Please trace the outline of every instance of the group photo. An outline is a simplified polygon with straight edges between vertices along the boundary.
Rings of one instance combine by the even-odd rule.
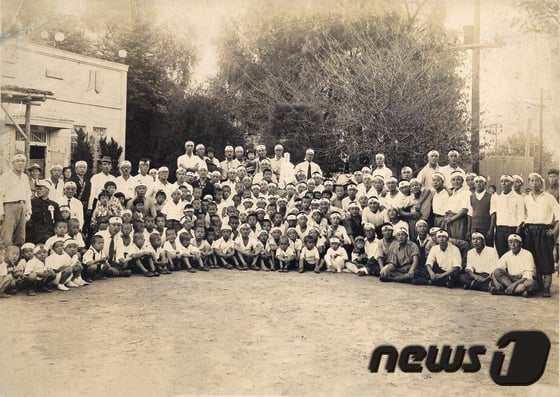
[[[559,265],[559,124],[558,46],[558,1],[523,2],[437,1],[305,2],[135,1],[107,10],[110,3],[63,0],[11,1],[2,4],[2,130],[0,148],[0,307],[5,320],[0,328],[0,348],[8,359],[0,365],[0,395],[411,395],[457,395],[469,390],[482,395],[553,395],[558,391]],[[389,371],[389,357],[375,374],[367,369],[377,346],[482,346],[486,347],[477,372]],[[551,343],[545,367],[534,383],[504,390],[489,373],[500,336],[512,331],[541,331]],[[508,57],[525,50],[533,55],[506,66]]]

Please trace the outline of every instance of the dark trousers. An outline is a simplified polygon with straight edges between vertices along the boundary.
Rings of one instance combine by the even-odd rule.
[[[555,245],[555,235],[548,236],[547,231],[551,229],[552,225],[532,224],[528,224],[524,227],[523,234],[523,246],[532,253],[534,259],[536,270],[536,278],[539,289],[543,287],[542,276],[551,275],[554,271],[554,261],[553,252]]]
[[[495,236],[495,246],[499,257],[503,256],[509,249],[507,239],[509,235],[516,232],[516,227],[504,226],[497,226]]]
[[[456,270],[446,277],[441,278],[432,282],[434,284],[432,285],[443,286],[448,286],[447,283],[451,281],[451,286],[455,286],[459,283],[460,271]],[[446,271],[442,269],[436,264],[435,263],[432,267],[433,272],[437,274],[441,274],[446,272]]]
[[[467,285],[469,289],[488,292],[490,286],[492,282],[490,278],[483,282],[477,281],[473,278],[467,273],[460,273],[460,284],[463,286]],[[486,278],[490,274],[482,272],[483,273],[475,273],[476,275],[481,276]]]

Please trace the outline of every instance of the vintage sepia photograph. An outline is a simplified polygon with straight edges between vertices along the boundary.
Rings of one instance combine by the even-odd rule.
[[[0,0],[0,354],[0,396],[341,396],[551,396],[560,394],[559,314],[560,0]]]

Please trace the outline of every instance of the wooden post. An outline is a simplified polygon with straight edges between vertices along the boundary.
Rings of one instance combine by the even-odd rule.
[[[27,158],[28,161],[30,161],[30,152],[31,130],[31,104],[29,100],[27,103],[26,101],[25,118],[25,135],[27,135],[27,139],[25,139],[25,154]]]

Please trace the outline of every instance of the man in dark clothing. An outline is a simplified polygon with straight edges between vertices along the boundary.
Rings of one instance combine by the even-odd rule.
[[[48,198],[51,185],[49,181],[45,180],[40,180],[36,185],[36,197],[31,199],[31,218],[27,225],[28,241],[32,242],[36,244],[41,243],[45,243],[48,238],[54,235],[54,226],[56,222],[63,221],[58,204]]]

